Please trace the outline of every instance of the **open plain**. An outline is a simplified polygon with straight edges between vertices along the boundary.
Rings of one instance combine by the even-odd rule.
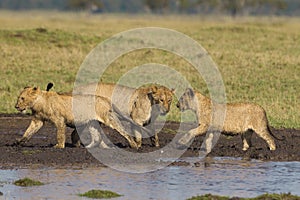
[[[149,196],[144,199],[163,199],[170,195],[171,199],[188,197],[209,192],[228,195],[249,196],[272,192],[288,193],[291,191],[297,194],[300,156],[300,49],[300,18],[286,17],[243,17],[233,18],[221,16],[203,16],[183,15],[179,16],[165,15],[124,15],[76,13],[27,11],[14,12],[1,10],[0,15],[0,149],[1,196],[19,198],[32,199],[38,195],[48,198],[55,194],[64,194],[63,199],[69,197],[73,199],[75,194],[87,187],[114,187],[118,185],[117,191],[131,192],[122,199],[132,199],[137,190],[135,186],[141,186]],[[117,174],[113,171],[106,174],[102,170],[109,170],[83,147],[77,148],[71,145],[71,128],[67,129],[67,142],[65,150],[52,148],[56,143],[56,131],[53,125],[48,123],[24,145],[16,145],[16,138],[21,137],[31,121],[30,113],[19,115],[14,107],[20,91],[26,86],[38,86],[44,89],[49,82],[54,82],[54,91],[63,92],[72,91],[78,70],[88,53],[99,44],[120,32],[142,27],[162,27],[180,32],[191,38],[202,46],[217,65],[223,80],[227,102],[250,102],[260,104],[266,111],[272,133],[279,137],[285,137],[284,141],[274,140],[278,148],[274,151],[268,150],[266,143],[254,133],[252,137],[253,147],[246,152],[242,151],[242,139],[238,136],[221,136],[207,159],[237,158],[246,161],[236,165],[232,159],[215,165],[198,160],[199,152],[204,136],[198,136],[180,158],[164,170],[158,171],[149,179],[148,175]],[[100,79],[104,82],[117,82],[129,70],[147,63],[158,63],[170,67],[179,73],[196,89],[205,95],[210,96],[206,83],[201,76],[189,62],[175,54],[158,49],[138,49],[113,60]],[[166,117],[167,121],[159,134],[161,147],[168,145],[175,136],[181,119],[192,127],[194,122],[189,113],[182,115],[176,107],[177,99],[173,99],[170,113]],[[49,184],[44,190],[36,190],[29,192],[22,189],[14,189],[15,194],[9,193],[12,189],[11,180],[22,174],[21,169],[27,173],[27,169],[36,178],[42,178],[51,183],[57,175],[58,186]],[[135,150],[130,148],[126,140],[108,127],[102,127],[108,138],[120,149],[136,153],[153,152],[161,148],[151,146],[150,139],[143,140],[142,148]],[[58,167],[71,180],[76,180],[71,184],[61,177],[57,170]],[[88,172],[90,179],[95,180],[95,173],[102,173],[98,180],[89,182],[84,174]],[[149,184],[161,190],[161,194],[153,195],[152,187],[149,192]],[[187,194],[180,189],[185,186],[194,191]],[[183,160],[192,158],[192,163]],[[165,190],[166,183],[170,190]],[[56,188],[62,188],[59,193]],[[114,174],[113,179],[109,174]],[[124,180],[118,180],[124,176]],[[250,183],[245,179],[251,179]],[[155,182],[143,182],[146,180]],[[126,187],[120,183],[126,183]]]

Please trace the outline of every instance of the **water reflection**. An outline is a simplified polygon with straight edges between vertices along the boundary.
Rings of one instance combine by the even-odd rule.
[[[285,193],[290,192],[296,195],[300,195],[299,186],[300,188],[300,162],[275,162],[245,161],[237,159],[215,158],[198,164],[196,168],[193,164],[187,167],[168,167],[158,171],[141,174],[133,174],[116,171],[109,168],[85,169],[80,170],[68,169],[30,169],[8,170],[0,170],[0,191],[5,194],[1,199],[81,199],[76,194],[85,192],[91,189],[105,189],[115,191],[125,196],[116,199],[164,199],[181,200],[195,195],[199,195],[208,193],[231,196],[253,197],[265,193]],[[27,188],[16,187],[12,183],[16,180],[24,177],[28,177],[39,180],[47,184],[43,186]],[[196,162],[195,158],[188,158],[184,160],[191,163]]]

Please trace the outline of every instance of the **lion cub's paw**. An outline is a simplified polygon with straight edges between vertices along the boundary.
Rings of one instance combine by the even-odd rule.
[[[132,148],[139,149],[139,145],[138,144],[134,142],[130,142],[130,147]]]
[[[61,148],[61,149],[65,147],[64,145],[57,144],[53,147],[56,148]]]
[[[29,140],[25,137],[20,137],[22,138],[16,138],[16,140],[15,144],[18,145],[24,144],[24,143],[28,141]]]

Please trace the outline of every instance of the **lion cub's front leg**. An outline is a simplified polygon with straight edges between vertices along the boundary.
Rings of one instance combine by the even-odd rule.
[[[42,121],[38,119],[34,118],[31,122],[29,126],[22,137],[23,138],[17,138],[17,143],[22,143],[27,141],[40,129],[43,125],[43,121]]]
[[[187,146],[191,141],[195,137],[199,135],[201,135],[205,134],[208,128],[208,126],[204,124],[199,125],[198,127],[191,130],[181,138],[179,139],[178,144],[181,145]]]
[[[137,144],[130,134],[128,134],[121,124],[120,120],[118,118],[113,112],[109,112],[108,115],[109,115],[108,120],[106,123],[108,125],[112,128],[116,130],[125,138],[126,138],[132,148],[134,148],[138,149],[138,145]]]

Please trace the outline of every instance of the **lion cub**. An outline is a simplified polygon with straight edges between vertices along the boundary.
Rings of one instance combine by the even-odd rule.
[[[116,130],[127,139],[131,147],[137,148],[137,144],[129,134],[123,128],[116,114],[113,110],[110,101],[104,97],[87,95],[80,95],[74,96],[59,94],[55,92],[48,91],[51,86],[45,91],[41,90],[37,87],[25,87],[19,96],[15,107],[18,111],[22,112],[28,109],[32,110],[33,118],[29,126],[21,139],[18,139],[18,142],[26,142],[42,127],[45,121],[50,121],[57,127],[57,141],[56,148],[65,148],[65,132],[66,126],[72,127],[83,125],[88,125],[95,121],[102,123]],[[73,110],[73,104],[81,106]],[[74,117],[73,111],[78,112],[78,116]],[[91,108],[91,104],[96,107]],[[95,110],[95,112],[91,112],[91,110]]]
[[[241,134],[243,142],[243,150],[246,151],[251,145],[251,137],[253,132],[257,132],[258,136],[265,140],[268,145],[270,150],[275,150],[276,146],[272,136],[276,138],[271,132],[269,128],[265,110],[260,106],[255,104],[247,103],[230,103],[226,105],[226,113],[225,120],[223,126],[220,131],[224,133]],[[212,107],[212,103],[210,99],[204,96],[200,93],[188,88],[181,97],[178,102],[177,106],[181,111],[190,110],[195,112],[198,119],[199,126],[196,128],[189,131],[189,133],[179,140],[179,143],[183,145],[188,143],[190,139],[198,135],[201,135],[206,133],[208,129],[211,122]],[[206,150],[208,154],[211,150],[210,145],[206,145]]]
[[[117,84],[105,83],[94,83],[84,86],[78,87],[75,91],[79,94],[94,94],[108,98],[122,113],[125,116],[127,116],[132,119],[134,123],[138,124],[141,127],[135,126],[131,127],[135,135],[138,147],[141,147],[142,143],[142,131],[146,127],[150,129],[153,133],[150,133],[152,142],[157,147],[159,147],[159,140],[157,131],[155,129],[154,123],[159,115],[165,115],[169,112],[172,101],[174,90],[163,86],[158,86],[154,85],[136,89]],[[146,138],[147,136],[150,134],[146,134]]]

